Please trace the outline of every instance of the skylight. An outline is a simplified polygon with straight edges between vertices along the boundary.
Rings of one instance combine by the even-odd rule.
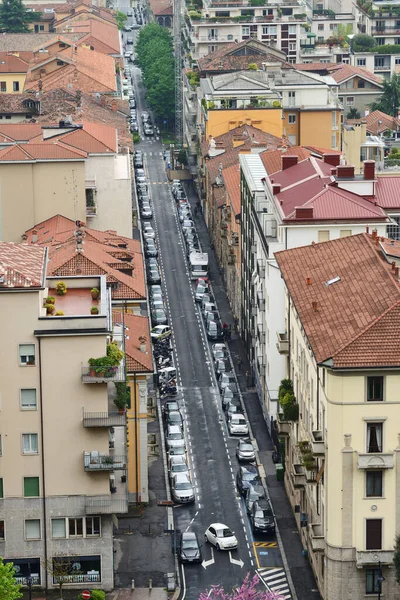
[[[336,283],[340,281],[341,280],[340,276],[337,276],[327,281],[325,284],[327,287]]]

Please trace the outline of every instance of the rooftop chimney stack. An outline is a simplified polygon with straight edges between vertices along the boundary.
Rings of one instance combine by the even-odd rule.
[[[273,195],[276,195],[280,193],[281,189],[281,184],[277,183],[273,183],[272,185],[272,189]]]
[[[323,155],[323,159],[325,163],[332,165],[334,167],[336,167],[340,165],[340,154],[334,154],[327,153]]]
[[[354,173],[355,167],[351,165],[338,165],[337,168],[337,177],[340,178],[353,179],[354,177]]]
[[[372,232],[372,239],[375,240],[377,236],[377,229],[373,229]]]
[[[317,312],[318,310],[318,305],[317,301],[313,301],[312,304],[312,308],[314,312]]]
[[[337,169],[338,168],[334,167],[330,169],[331,176],[336,176],[337,174]]]
[[[399,276],[399,267],[396,266],[394,270],[394,275],[398,280]]]
[[[375,178],[375,161],[373,160],[367,160],[365,161],[364,162],[364,180],[374,180]]]
[[[284,154],[286,155],[282,155],[282,171],[287,169],[298,164],[298,156],[296,155],[292,155]]]
[[[306,280],[307,285],[311,285],[311,278],[309,277],[307,277]]]
[[[37,230],[34,229],[32,232],[32,243],[37,243],[38,239],[38,234]]]

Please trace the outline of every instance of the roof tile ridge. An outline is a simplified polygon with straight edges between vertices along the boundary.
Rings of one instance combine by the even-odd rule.
[[[79,155],[85,158],[86,158],[88,157],[88,153],[71,145],[60,140],[56,140],[58,141],[52,142],[52,143]]]
[[[380,315],[379,315],[360,332],[352,339],[336,350],[332,356],[328,357],[324,360],[332,359],[354,343],[369,330],[374,326],[381,320],[391,311],[395,308],[400,305],[400,296],[398,300],[397,300],[391,305]],[[319,362],[324,362],[323,360]]]

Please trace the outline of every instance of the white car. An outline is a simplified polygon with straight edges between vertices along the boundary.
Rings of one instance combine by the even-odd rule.
[[[240,413],[233,413],[229,418],[228,424],[228,428],[230,435],[248,435],[249,431],[248,432],[248,427],[244,415]]]
[[[205,533],[205,541],[210,543],[214,545],[218,550],[227,550],[236,549],[238,546],[238,541],[236,537],[232,531],[225,524],[219,523],[212,523],[208,528]]]
[[[184,436],[181,427],[178,425],[171,425],[167,427],[166,440],[167,449],[172,448],[176,446],[182,446],[184,443]]]
[[[149,225],[144,225],[143,228],[143,236],[144,238],[148,238],[155,239],[155,232],[153,228]]]
[[[152,340],[156,340],[161,339],[167,337],[171,335],[171,328],[167,325],[158,325],[151,329],[151,336]]]
[[[176,456],[173,455],[169,457],[168,473],[171,480],[175,475],[180,474],[186,474],[189,478],[189,469],[186,460],[185,456],[180,455]]]

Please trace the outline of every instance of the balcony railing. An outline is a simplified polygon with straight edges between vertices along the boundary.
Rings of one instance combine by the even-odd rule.
[[[28,585],[27,578],[22,576],[20,577],[15,577],[16,582],[21,585],[26,586]],[[31,575],[32,585],[40,585],[40,576],[38,575]]]
[[[277,418],[277,423],[279,434],[280,435],[288,436],[290,434],[291,428],[291,422],[289,421],[284,420],[283,414],[282,413],[278,413]]]
[[[394,34],[392,35],[399,34],[400,34],[400,28],[394,27],[372,27],[372,34],[379,35],[387,35]]]
[[[312,550],[315,552],[323,552],[325,549],[325,537],[324,537],[322,524],[309,524],[308,526]]]
[[[68,575],[57,577],[53,577],[53,583],[58,584],[61,579],[65,584],[88,583],[101,582],[101,576],[99,572],[94,573],[79,574],[73,575]]]
[[[84,471],[102,471],[125,470],[127,461],[125,455],[113,455],[101,454],[96,451],[90,452],[83,452],[84,464]]]
[[[93,217],[97,215],[97,204],[93,203],[95,204],[89,206],[88,204],[86,207],[86,216],[89,217]]]
[[[115,413],[101,412],[83,412],[83,427],[102,427],[123,426],[126,424],[126,420],[124,412],[123,413],[113,412]]]
[[[123,365],[119,365],[118,367],[108,367],[101,371],[97,368],[93,368],[89,366],[82,366],[82,383],[105,383],[125,380],[125,370]]]
[[[323,434],[322,431],[312,431],[311,436],[311,442],[312,450],[313,454],[318,455],[325,455],[325,442],[323,438]]]
[[[390,64],[379,65],[375,64],[374,69],[374,70],[379,71],[390,71],[391,69],[391,68]]]
[[[306,473],[303,465],[299,464],[293,464],[292,467],[292,472],[293,484],[295,488],[305,487],[306,483]]]
[[[358,453],[358,469],[390,469],[394,468],[394,457],[393,453]]]
[[[278,340],[277,345],[278,352],[281,354],[287,355],[289,351],[289,344],[287,332],[277,332],[277,336]]]
[[[365,551],[356,551],[356,566],[360,568],[369,565],[379,565],[379,563],[382,565],[393,565],[394,550],[367,550]]]
[[[85,511],[87,515],[110,514],[120,514],[128,512],[128,502],[126,497],[100,496],[94,496],[85,498]]]

